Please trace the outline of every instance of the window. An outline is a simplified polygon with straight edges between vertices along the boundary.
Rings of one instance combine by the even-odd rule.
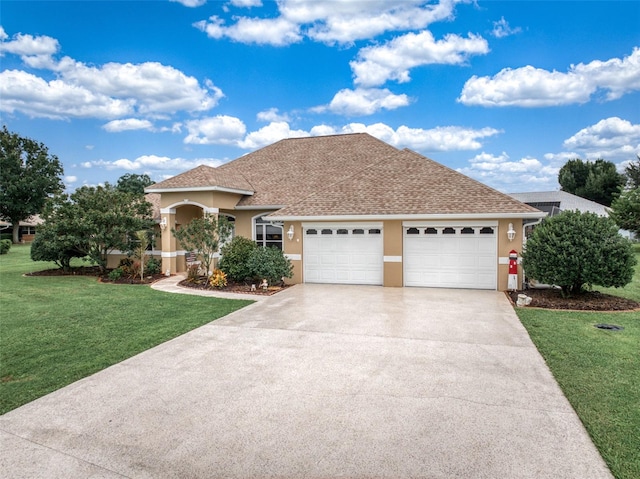
[[[346,235],[348,234],[348,230],[346,229],[338,229],[337,232],[338,235]]]
[[[446,227],[448,228],[444,228],[443,233],[444,234],[454,234],[456,233],[454,228],[450,227]]]
[[[263,217],[259,217],[254,220],[255,232],[255,240],[258,245],[264,247],[273,247],[283,250],[283,227],[280,225],[272,223]]]
[[[306,229],[306,234],[309,235],[317,235],[317,230],[315,229],[308,229],[307,231]]]
[[[379,229],[369,229],[368,232],[370,235],[381,234],[381,230]]]
[[[466,227],[461,230],[461,234],[474,234],[474,229],[470,227]]]
[[[412,235],[419,234],[419,232],[418,228],[410,228],[407,230],[407,234]]]
[[[436,228],[430,227],[425,229],[425,234],[432,235],[434,235],[438,233]]]
[[[354,229],[352,232],[352,234],[356,235],[360,235],[364,234],[364,230],[362,229]]]
[[[494,229],[490,227],[484,227],[480,230],[480,234],[494,234]]]
[[[322,229],[321,232],[322,235],[332,235],[333,233],[334,232],[330,229]]]

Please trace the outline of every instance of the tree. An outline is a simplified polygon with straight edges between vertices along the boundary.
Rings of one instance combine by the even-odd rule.
[[[620,228],[628,230],[635,233],[636,235],[640,235],[640,187],[635,188],[635,189],[625,192],[612,203],[611,208],[610,216],[613,220]]]
[[[625,173],[627,177],[627,184],[629,188],[634,189],[640,188],[640,154],[637,154],[637,161],[633,161],[628,164],[625,168]]]
[[[236,236],[228,243],[221,248],[221,257],[218,267],[233,281],[242,282],[248,279],[252,278],[253,274],[248,263],[250,257],[254,250],[260,248],[255,242],[242,236]]]
[[[610,206],[612,202],[620,193],[626,181],[625,176],[617,172],[615,164],[611,162],[599,159],[594,162],[584,162],[580,159],[574,159],[568,161],[559,171],[558,181],[562,190],[599,203],[606,206]]]
[[[116,188],[120,191],[137,195],[144,195],[144,189],[156,183],[146,174],[141,175],[128,173],[120,177],[117,181]]]
[[[10,132],[4,125],[0,135],[0,217],[7,219],[13,226],[13,243],[19,243],[19,222],[41,212],[45,202],[48,197],[63,190],[63,185],[60,177],[63,173],[63,169],[58,158],[54,155],[50,155],[46,146],[35,141]]]
[[[293,274],[293,267],[290,261],[284,254],[282,250],[274,247],[259,247],[252,251],[248,259],[247,265],[254,280],[259,281],[266,278],[269,284],[276,284],[282,282],[283,278],[291,278]]]
[[[612,219],[589,213],[581,213],[577,211],[565,211],[558,215],[547,219],[535,228],[531,236],[527,241],[523,255],[523,267],[529,277],[545,283],[561,286],[563,294],[567,296],[581,291],[584,286],[622,287],[629,283],[632,279],[636,262],[630,242],[618,234],[618,228]]]
[[[137,231],[153,227],[151,216],[151,206],[143,197],[121,192],[107,183],[105,186],[91,187],[83,186],[70,195],[62,194],[56,196],[49,202],[43,214],[44,224],[41,228],[44,232],[43,240],[54,235],[60,236],[58,254],[65,258],[64,251],[74,250],[74,256],[87,257],[104,272],[106,268],[108,254],[114,250],[132,251],[134,239]],[[37,241],[40,232],[35,235]]]
[[[146,250],[150,243],[149,238],[149,230],[141,230],[136,232],[135,236],[137,243],[134,248],[134,255],[140,262],[140,280],[143,281],[144,279],[144,271]]]
[[[201,259],[204,269],[207,274],[211,271],[211,264],[213,260],[213,255],[218,252],[220,243],[224,243],[230,236],[232,227],[225,217],[218,217],[212,214],[206,214],[202,217],[193,219],[187,224],[178,229],[171,229],[172,233],[176,239],[180,242],[183,248],[188,251],[194,251]]]

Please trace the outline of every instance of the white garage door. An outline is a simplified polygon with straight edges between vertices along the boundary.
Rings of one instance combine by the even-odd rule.
[[[406,286],[481,289],[497,289],[497,226],[424,226],[422,227],[404,227],[404,281]]]
[[[366,227],[359,225],[332,225],[334,226],[304,226],[304,281],[310,283],[361,284],[379,285],[383,284],[383,242],[381,225]]]

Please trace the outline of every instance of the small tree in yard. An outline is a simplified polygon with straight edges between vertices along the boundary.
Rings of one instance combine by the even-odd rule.
[[[138,230],[152,228],[151,206],[143,197],[121,192],[109,185],[96,187],[81,187],[70,195],[58,195],[46,205],[42,215],[45,222],[39,229],[34,242],[36,251],[35,257],[32,249],[32,259],[38,260],[47,258],[56,262],[64,268],[68,268],[71,257],[87,257],[104,272],[106,268],[107,256],[112,250],[130,251],[132,247],[132,240]]]
[[[201,259],[206,274],[210,273],[214,254],[218,252],[220,243],[226,242],[231,233],[231,226],[227,219],[223,217],[217,218],[216,215],[206,214],[200,218],[195,218],[187,224],[179,229],[172,229],[172,233],[176,239],[180,242],[183,248],[188,251],[194,251]]]
[[[144,278],[144,270],[146,250],[149,245],[149,232],[146,230],[141,230],[136,232],[135,236],[138,241],[134,249],[134,255],[140,262],[140,276],[141,282]]]
[[[585,286],[622,287],[629,283],[632,279],[636,262],[630,242],[618,234],[618,228],[612,220],[592,213],[581,213],[577,211],[565,211],[559,215],[547,219],[535,228],[526,245],[523,255],[523,266],[528,276],[541,282],[560,286],[565,296],[580,292]]]

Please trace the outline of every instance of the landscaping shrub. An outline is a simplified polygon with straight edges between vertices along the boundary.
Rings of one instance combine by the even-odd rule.
[[[235,236],[231,242],[222,247],[221,252],[222,257],[219,262],[219,267],[227,276],[231,280],[237,282],[242,282],[253,277],[254,275],[249,264],[250,255],[259,248],[256,243],[251,240],[241,236]]]
[[[527,241],[523,256],[523,267],[528,277],[544,283],[560,286],[564,295],[580,292],[585,286],[622,287],[631,282],[636,262],[630,241],[619,235],[618,228],[611,219],[591,213],[581,213],[577,211],[566,211],[558,215],[547,219],[535,228],[531,236]]]
[[[187,267],[187,281],[193,283],[198,281],[200,277],[200,265],[198,264],[192,264]]]
[[[8,239],[4,239],[0,240],[0,254],[7,254],[11,247],[12,243],[12,241]]]
[[[119,265],[117,269],[121,270],[122,274],[128,276],[134,276],[136,272],[136,268],[134,266],[134,260],[130,258],[124,258],[119,261]]]
[[[217,288],[223,288],[227,286],[227,277],[225,273],[219,269],[215,269],[213,273],[210,278],[210,286]]]
[[[111,281],[115,281],[121,278],[124,274],[121,268],[117,268],[110,271],[108,277]]]
[[[271,284],[278,284],[282,282],[283,278],[291,278],[293,274],[293,267],[289,259],[285,257],[284,253],[279,249],[271,247],[263,248],[259,247],[251,252],[247,262],[247,266],[251,273],[251,277],[257,281],[265,279]]]
[[[161,260],[152,257],[147,261],[146,265],[145,270],[147,274],[152,275],[157,274],[161,272],[162,265]]]

